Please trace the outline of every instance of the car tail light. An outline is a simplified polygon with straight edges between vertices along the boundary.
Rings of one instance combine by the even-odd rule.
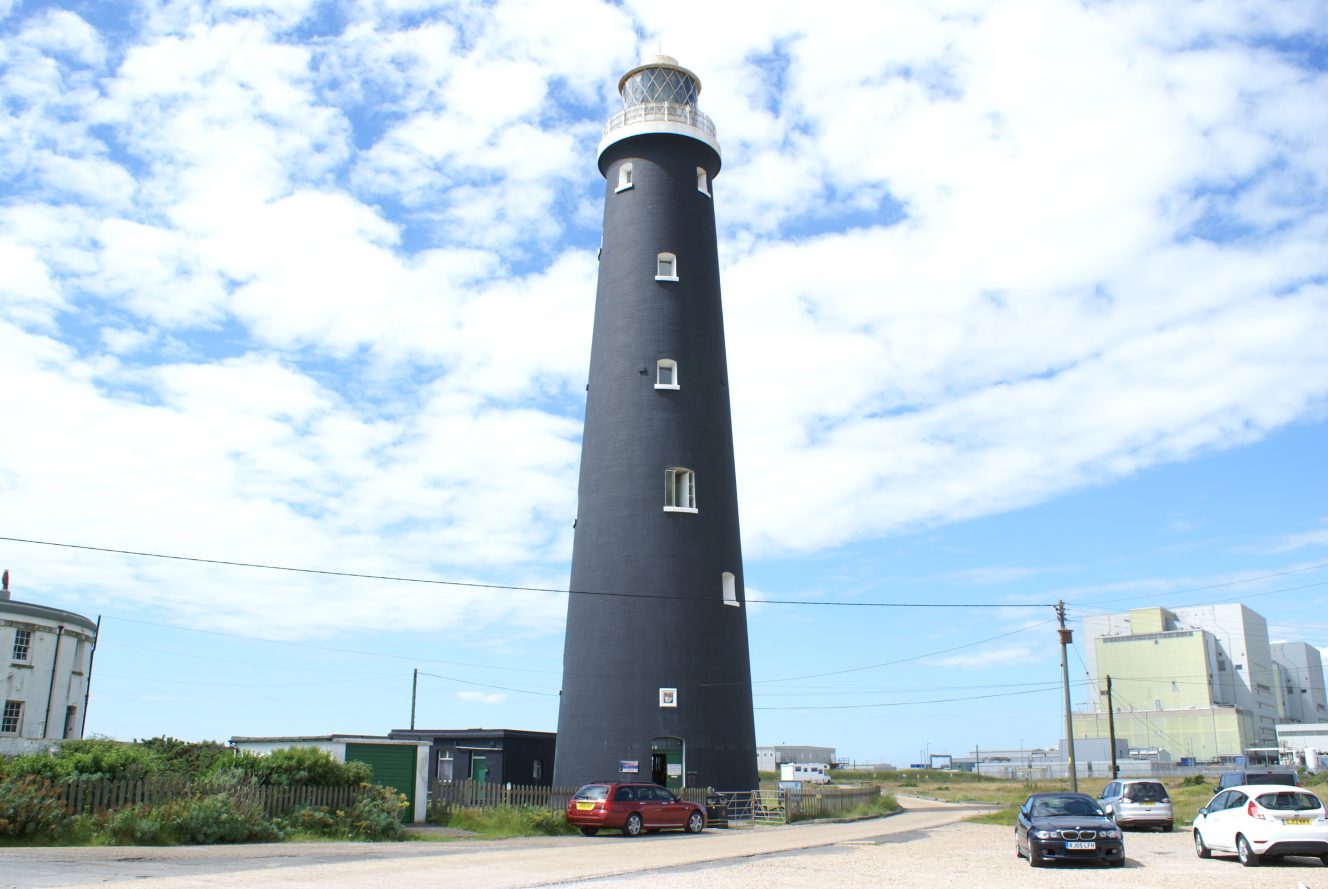
[[[1262,820],[1268,820],[1267,816],[1264,815],[1260,807],[1252,800],[1247,804],[1247,815],[1252,818],[1256,818]]]

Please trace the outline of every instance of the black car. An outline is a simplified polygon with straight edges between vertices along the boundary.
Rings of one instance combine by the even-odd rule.
[[[1039,867],[1051,861],[1091,861],[1104,862],[1114,867],[1122,867],[1126,860],[1121,830],[1091,796],[1078,793],[1040,793],[1029,796],[1020,809],[1015,828],[1016,856],[1027,857],[1031,867]]]

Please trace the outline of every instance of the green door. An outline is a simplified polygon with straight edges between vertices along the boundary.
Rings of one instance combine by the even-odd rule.
[[[682,739],[674,737],[660,737],[652,740],[651,744],[652,756],[652,779],[658,783],[659,779],[655,776],[659,765],[663,764],[664,778],[663,785],[677,793],[684,787],[684,753],[685,745]]]
[[[413,821],[415,799],[416,763],[416,746],[347,743],[345,760],[363,762],[371,766],[373,783],[393,788],[406,796],[408,804],[401,812],[401,821]]]
[[[478,784],[482,784],[487,782],[488,769],[486,756],[472,754],[471,761],[471,780]]]

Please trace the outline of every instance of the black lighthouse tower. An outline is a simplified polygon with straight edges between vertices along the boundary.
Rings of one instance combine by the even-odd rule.
[[[568,612],[554,782],[563,787],[598,780],[655,781],[675,789],[686,785],[738,791],[758,786],[734,457],[712,190],[721,163],[714,125],[696,106],[701,81],[670,56],[650,57],[619,80],[623,106],[605,125],[597,163],[607,182]]]

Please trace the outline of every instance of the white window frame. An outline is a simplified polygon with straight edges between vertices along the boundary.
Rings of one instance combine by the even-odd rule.
[[[671,467],[666,470],[666,486],[664,511],[671,512],[697,513],[695,482],[695,473],[690,469],[683,467]],[[683,504],[676,503],[680,499],[684,500]]]
[[[708,197],[712,197],[708,188],[708,175],[706,171],[703,167],[697,167],[697,190]]]
[[[0,714],[0,734],[12,734],[16,735],[21,733],[24,702],[20,700],[6,700],[3,710]]]
[[[32,634],[30,630],[24,629],[16,629],[12,651],[11,660],[15,662],[30,662],[31,656]]]
[[[738,599],[736,593],[736,577],[734,572],[722,572],[723,605],[733,607],[742,607]]]
[[[677,390],[681,388],[678,381],[678,371],[677,362],[672,359],[663,358],[657,361],[657,373],[654,388],[658,390]],[[661,376],[664,369],[670,370],[671,383],[667,383],[661,382]]]
[[[628,161],[621,164],[618,169],[618,184],[614,193],[619,193],[632,188],[634,184],[633,179],[633,166],[632,162]]]
[[[661,252],[657,254],[655,281],[670,281],[675,282],[679,280],[678,273],[678,263],[676,255],[670,252]],[[660,272],[666,262],[669,268],[672,274],[661,274]]]

